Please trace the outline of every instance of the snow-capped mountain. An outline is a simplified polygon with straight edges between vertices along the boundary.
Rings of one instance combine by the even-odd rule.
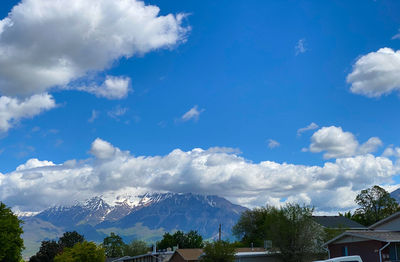
[[[100,196],[94,197],[82,202],[77,202],[70,206],[54,206],[30,217],[22,217],[26,222],[24,226],[25,236],[34,237],[38,235],[38,239],[30,239],[25,243],[35,243],[39,247],[40,241],[54,238],[55,227],[61,232],[75,230],[84,235],[86,239],[94,241],[101,242],[105,236],[112,232],[119,234],[127,241],[134,239],[141,239],[149,241],[153,241],[161,238],[164,232],[179,230],[187,231],[196,230],[205,238],[210,238],[218,232],[218,224],[222,224],[224,237],[230,237],[232,227],[246,208],[232,203],[225,199],[217,196],[196,195],[189,193],[184,194],[164,193],[147,193],[139,196],[123,195],[112,198]],[[51,225],[51,230],[47,230],[43,225]],[[43,237],[49,232],[53,233],[47,237]],[[35,249],[27,247],[31,250]]]
[[[145,195],[139,205],[134,208],[130,213],[120,219],[115,221],[105,220],[95,227],[99,229],[112,227],[121,228],[127,228],[139,223],[151,229],[163,228],[167,231],[178,230],[178,229],[186,231],[191,230],[196,230],[205,237],[209,237],[218,230],[218,225],[221,223],[226,226],[229,236],[231,227],[235,224],[240,215],[246,208],[231,203],[225,199],[217,196],[194,195],[195,194],[151,194]]]
[[[55,206],[45,210],[36,215],[36,217],[52,223],[58,226],[69,226],[87,224],[94,226],[104,221],[116,221],[124,217],[133,211],[139,210],[139,209],[169,198],[174,194],[147,193],[140,196],[118,196],[114,199],[108,200],[109,204],[100,196],[96,196],[82,202],[77,202],[71,206]]]

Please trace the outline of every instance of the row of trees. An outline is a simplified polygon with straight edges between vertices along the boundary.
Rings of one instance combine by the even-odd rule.
[[[93,242],[86,241],[84,237],[74,230],[73,232],[65,232],[62,237],[59,238],[58,241],[53,240],[47,241],[42,241],[41,246],[39,250],[35,255],[30,258],[29,262],[50,262],[57,261],[55,262],[72,261],[89,261],[87,262],[96,261],[104,261],[105,259],[104,249],[98,246]]]
[[[84,237],[75,231],[64,233],[62,237],[60,237],[58,241],[50,240],[52,241],[42,241],[40,249],[36,254],[30,258],[30,262],[46,262],[81,261],[103,261],[107,257],[111,257],[134,256],[147,253],[149,249],[148,245],[143,241],[135,240],[128,244],[124,243],[121,237],[113,233],[104,238],[102,245],[97,245],[93,242],[86,241]]]
[[[249,210],[243,213],[238,222],[233,228],[233,233],[244,245],[248,246],[252,244],[259,246],[263,245],[264,240],[272,240],[273,248],[279,251],[284,261],[293,262],[307,261],[310,257],[325,251],[321,249],[322,243],[342,233],[345,229],[324,229],[314,222],[312,215],[314,210],[310,207],[296,204],[287,204],[279,208],[270,206]],[[363,190],[356,196],[355,201],[359,206],[352,215],[350,211],[341,215],[345,216],[367,226],[371,225],[384,218],[399,211],[399,206],[395,199],[391,197],[389,193],[379,186],[373,186],[373,187]]]
[[[162,240],[157,242],[157,245],[156,243],[158,249],[164,249],[176,247],[181,248],[203,248],[204,244],[203,241],[203,237],[196,231],[192,230],[186,233],[183,232],[178,230],[173,234],[166,232],[163,236]]]
[[[118,235],[114,233],[111,233],[109,237],[104,238],[102,246],[105,250],[105,252],[106,256],[112,258],[126,256],[134,256],[147,253],[150,249],[146,242],[144,241],[138,240],[134,240],[128,244],[125,244],[122,238]]]

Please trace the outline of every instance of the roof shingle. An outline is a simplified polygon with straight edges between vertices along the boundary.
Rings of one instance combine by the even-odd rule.
[[[319,224],[326,228],[334,228],[353,229],[367,229],[366,227],[354,221],[343,216],[313,216],[314,221]]]

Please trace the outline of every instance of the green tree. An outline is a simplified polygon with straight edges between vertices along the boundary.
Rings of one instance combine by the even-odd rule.
[[[104,238],[103,243],[102,245],[105,250],[105,252],[106,256],[110,258],[121,257],[123,256],[123,252],[125,245],[125,244],[120,236],[115,234],[112,231],[109,237]]]
[[[313,208],[306,206],[301,206],[298,204],[291,204],[289,203],[275,211],[275,220],[270,225],[269,230],[273,244],[278,248],[284,261],[291,262],[298,262],[307,260],[314,254],[320,252],[324,234],[322,228],[314,222],[312,218]]]
[[[277,209],[274,207],[269,206],[265,207],[257,208],[243,212],[236,225],[232,229],[233,235],[240,239],[245,246],[250,246],[252,242],[254,246],[263,246],[264,240],[270,240],[269,231],[270,224],[275,220]]]
[[[157,247],[160,249],[166,249],[170,247],[171,248],[175,246],[179,246],[179,248],[202,248],[203,246],[203,239],[201,235],[199,235],[197,231],[190,230],[187,234],[182,231],[178,230],[172,236],[170,233],[166,232],[163,236],[163,237],[161,241],[157,242]]]
[[[171,248],[177,245],[178,244],[174,237],[168,232],[164,233],[164,234],[162,239],[156,243],[157,248],[161,249],[165,249],[170,247]]]
[[[36,254],[37,255],[32,256],[29,261],[32,262],[53,262],[56,255],[62,252],[62,248],[57,242],[53,240],[54,241],[43,241],[41,242],[41,246],[39,250]]]
[[[380,220],[398,211],[399,207],[395,199],[391,197],[389,193],[384,189],[376,185],[370,188],[362,190],[357,196],[355,200],[359,207],[355,212],[353,216],[362,224],[366,226],[371,225]]]
[[[75,244],[72,248],[65,248],[63,252],[54,258],[54,262],[104,262],[106,258],[105,257],[104,249],[96,245],[95,243],[91,242],[83,241],[85,242]]]
[[[126,245],[125,245],[123,253],[124,256],[135,256],[143,254],[145,254],[149,251],[149,247],[145,241],[137,240],[133,240],[132,242]]]
[[[54,241],[42,241],[41,246],[39,250],[35,255],[30,258],[29,262],[53,262],[56,255],[62,253],[64,248],[71,248],[77,243],[81,243],[84,241],[84,237],[75,231],[71,232],[65,232],[62,237],[59,238],[58,242]]]
[[[322,228],[314,222],[312,218],[313,208],[306,206],[301,206],[297,204],[287,204],[279,209],[274,207],[258,208],[243,213],[237,224],[233,228],[234,235],[246,243],[252,242],[260,247],[264,240],[271,240],[274,248],[280,251],[283,261],[290,262],[296,262],[308,260],[310,255],[320,252],[324,234]]]
[[[58,242],[59,244],[62,248],[72,248],[75,244],[84,242],[85,241],[84,236],[75,231],[71,231],[73,232],[65,232],[62,237],[61,236]]]
[[[23,241],[21,237],[23,231],[21,226],[22,222],[4,203],[0,202],[0,262],[19,262],[21,258],[21,253],[24,248]]]
[[[216,241],[211,243],[207,242],[205,245],[203,250],[205,254],[201,257],[200,261],[203,262],[233,262],[235,258],[235,247],[228,242],[226,241]]]
[[[191,230],[186,234],[185,235],[186,238],[184,243],[183,248],[202,248],[204,245],[203,241],[203,237],[196,231]]]

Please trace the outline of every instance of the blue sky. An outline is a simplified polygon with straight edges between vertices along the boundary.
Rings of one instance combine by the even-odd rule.
[[[353,209],[354,195],[361,189],[378,183],[390,189],[397,188],[399,168],[397,163],[400,127],[397,120],[400,104],[398,92],[400,86],[400,54],[395,53],[400,47],[400,39],[396,37],[400,27],[400,2],[393,1],[145,1],[145,9],[148,5],[159,6],[160,13],[130,28],[129,22],[135,21],[138,12],[108,11],[105,7],[100,18],[113,24],[117,18],[126,18],[123,25],[104,26],[100,23],[94,30],[99,38],[108,34],[121,42],[120,46],[111,40],[104,45],[86,31],[85,25],[75,21],[91,21],[90,9],[95,1],[89,0],[74,9],[65,1],[60,1],[59,6],[46,7],[47,0],[27,0],[20,3],[20,8],[12,9],[20,1],[8,1],[0,3],[0,18],[6,26],[0,29],[0,74],[0,94],[18,103],[29,102],[32,96],[41,95],[40,101],[24,109],[0,105],[0,122],[7,123],[7,128],[3,127],[0,142],[0,196],[21,209],[40,209],[41,190],[28,187],[22,178],[28,172],[41,173],[39,180],[51,189],[51,182],[63,176],[57,172],[69,173],[77,179],[82,176],[64,165],[74,159],[81,168],[93,168],[91,175],[97,179],[96,166],[100,162],[96,140],[104,148],[120,152],[113,156],[136,159],[140,156],[165,158],[178,148],[192,157],[194,148],[203,148],[202,157],[221,157],[220,166],[230,159],[259,168],[264,160],[279,166],[279,171],[271,175],[273,167],[250,175],[266,187],[256,189],[250,181],[246,188],[236,188],[236,183],[247,179],[235,165],[216,170],[193,169],[198,158],[190,160],[190,166],[177,171],[154,171],[147,173],[156,180],[147,184],[132,184],[129,190],[145,191],[202,192],[203,187],[193,188],[194,184],[204,180],[216,186],[204,193],[220,194],[235,202],[250,206],[281,203],[286,200],[301,201],[314,205],[322,211]],[[301,180],[311,178],[307,183],[316,184],[320,192],[333,198],[338,192],[349,191],[346,204],[332,203],[328,207],[317,201]],[[96,184],[83,189],[86,194],[73,196],[83,198],[93,194],[115,192],[116,188],[104,188]],[[176,187],[161,183],[166,172],[186,186]],[[339,165],[338,171],[298,171],[298,168],[324,168],[325,164]],[[272,193],[268,182],[286,177],[291,189],[282,184]],[[140,31],[161,17],[170,15],[151,33]],[[110,172],[138,179],[142,174],[110,168]],[[63,171],[42,171],[49,161]],[[38,159],[35,165],[15,170],[31,159]],[[107,78],[119,89],[107,89]],[[313,124],[314,128],[298,134],[298,130]],[[61,202],[70,196],[62,193],[55,201]],[[68,10],[55,18],[51,11]],[[110,5],[111,0],[101,0],[101,8]],[[165,164],[156,163],[151,168],[162,170]],[[285,163],[294,165],[289,172],[281,166]],[[18,192],[26,192],[26,198],[16,199]],[[112,183],[111,175],[99,176]],[[128,0],[134,11],[137,1]],[[352,163],[341,166],[337,160]],[[65,59],[66,70],[58,59]],[[372,169],[376,161],[385,161]],[[37,200],[26,204],[31,197]],[[117,0],[115,6],[125,1]],[[44,74],[43,69],[53,73]],[[329,172],[330,178],[323,178]]]

